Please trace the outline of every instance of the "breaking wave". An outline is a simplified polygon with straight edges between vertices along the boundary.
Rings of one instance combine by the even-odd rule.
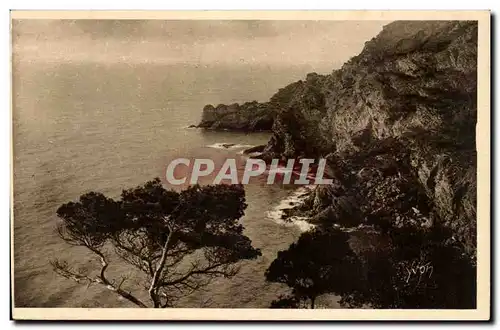
[[[244,144],[224,143],[216,143],[209,145],[206,147],[218,149],[235,150],[240,149],[244,149],[249,148],[254,146],[252,145]]]
[[[279,204],[272,210],[267,212],[267,217],[277,223],[281,225],[288,226],[295,226],[299,228],[302,232],[306,232],[316,227],[314,225],[307,222],[305,217],[301,217],[295,216],[291,217],[286,220],[282,218],[285,209],[289,209],[300,203],[305,199],[307,195],[314,187],[314,185],[307,185],[309,186],[304,186],[297,189],[287,197],[281,200]]]

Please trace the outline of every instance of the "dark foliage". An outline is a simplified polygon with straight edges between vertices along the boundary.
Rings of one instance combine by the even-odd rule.
[[[293,295],[289,295],[285,296],[280,296],[277,300],[273,300],[271,303],[270,308],[277,309],[285,309],[296,308],[294,309],[300,308],[301,300],[297,297]]]
[[[271,308],[303,308],[303,301],[309,301],[309,307],[314,308],[316,298],[324,294],[334,294],[341,297],[340,304],[346,307],[357,308],[366,306],[379,309],[468,309],[476,307],[476,266],[462,253],[447,229],[436,227],[429,229],[412,226],[392,227],[387,234],[362,229],[349,233],[338,230],[316,231],[305,233],[285,251],[281,251],[266,272],[267,281],[287,284],[292,290],[290,295],[280,297],[271,303]]]
[[[441,228],[435,228],[428,230],[408,226],[399,228],[392,228],[389,234],[389,243],[384,250],[364,251],[358,253],[364,269],[363,275],[359,280],[359,287],[349,294],[343,295],[340,303],[352,307],[359,307],[366,305],[380,309],[387,308],[464,309],[475,308],[476,304],[476,268],[453,241],[448,232]]]
[[[304,298],[310,300],[311,308],[314,308],[315,300],[319,295],[326,293],[345,294],[354,290],[355,279],[360,275],[360,268],[356,256],[347,243],[348,235],[344,232],[333,229],[327,232],[312,231],[302,234],[298,241],[290,246],[288,250],[278,252],[278,256],[269,267],[265,274],[267,281],[287,284],[293,291],[294,300],[286,300],[273,304],[276,306],[282,304],[288,304]]]
[[[75,271],[66,262],[53,261],[54,270],[61,275],[79,281],[102,284],[140,307],[148,307],[145,303],[123,289],[113,281],[107,279],[105,272],[109,265],[108,256],[111,246],[114,253],[125,262],[142,272],[144,276],[144,287],[149,294],[153,307],[172,307],[176,300],[197,290],[208,284],[214,277],[233,277],[238,271],[237,261],[248,259],[254,259],[261,254],[259,250],[252,247],[250,239],[243,235],[243,227],[239,222],[246,208],[244,188],[240,185],[193,186],[179,193],[164,189],[159,178],[143,185],[123,191],[120,200],[115,201],[99,193],[89,193],[81,196],[78,202],[72,202],[62,205],[56,212],[63,221],[58,228],[60,235],[65,241],[72,245],[85,247],[100,258],[102,267],[99,275],[93,276]]]

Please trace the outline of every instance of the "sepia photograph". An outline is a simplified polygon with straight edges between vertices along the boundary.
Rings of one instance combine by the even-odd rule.
[[[12,318],[37,320],[106,319],[145,319],[168,320],[199,319],[238,320],[489,319],[490,315],[490,75],[490,15],[489,11],[369,12],[148,12],[144,13],[11,11],[11,96],[12,139],[11,282]]]

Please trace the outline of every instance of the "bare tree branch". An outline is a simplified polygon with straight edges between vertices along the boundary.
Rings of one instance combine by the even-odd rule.
[[[102,267],[99,275],[95,277],[91,277],[81,273],[79,273],[70,268],[66,262],[60,262],[59,260],[55,260],[51,261],[54,271],[58,274],[66,278],[71,279],[78,283],[85,281],[90,285],[93,283],[100,284],[138,306],[144,308],[148,308],[145,304],[137,298],[131,294],[121,289],[121,286],[125,280],[123,278],[118,288],[110,282],[105,276],[105,271],[108,265],[105,259],[101,259]]]

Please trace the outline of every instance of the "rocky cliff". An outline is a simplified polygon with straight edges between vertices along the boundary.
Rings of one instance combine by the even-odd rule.
[[[293,92],[279,102],[273,127],[273,134],[264,152],[264,158],[285,157],[328,157],[330,170],[335,174],[335,185],[318,188],[305,203],[293,211],[307,215],[316,222],[346,225],[373,224],[380,227],[407,224],[431,227],[439,224],[452,230],[452,239],[460,243],[465,251],[473,255],[475,251],[476,223],[476,163],[475,140],[477,68],[477,23],[465,21],[398,21],[385,26],[379,35],[366,43],[362,52],[344,64],[342,68],[327,75],[310,74],[306,80],[286,87]]]
[[[477,22],[461,21],[399,21],[386,25],[378,36],[366,42],[361,53],[330,74],[322,75],[311,73],[305,79],[282,88],[265,104],[252,103],[250,112],[240,106],[205,107],[203,124],[207,127],[243,128],[252,130],[272,124],[272,137],[259,155],[265,160],[273,158],[327,158],[327,174],[334,180],[332,185],[318,185],[300,204],[284,211],[284,219],[300,216],[315,224],[320,233],[340,231],[349,233],[349,245],[360,260],[360,272],[347,277],[356,283],[351,291],[341,296],[341,305],[357,307],[369,305],[376,308],[476,308],[476,148],[475,134],[477,111]],[[416,267],[429,273],[414,277]],[[322,244],[313,240],[310,244]],[[335,255],[335,250],[326,253]]]
[[[477,23],[466,21],[399,21],[386,25],[375,38],[366,42],[362,52],[328,75],[308,74],[306,78],[282,88],[266,103],[251,102],[240,105],[205,106],[200,127],[213,129],[260,130],[272,129],[272,135],[262,154],[263,159],[280,158],[327,157],[330,172],[334,175],[334,185],[318,187],[306,202],[288,213],[308,216],[312,222],[330,225],[354,226],[368,224],[383,228],[403,224],[431,227],[437,225],[446,227],[452,231],[452,239],[460,244],[467,253],[474,255],[476,242],[476,158],[475,143],[477,64]]]

